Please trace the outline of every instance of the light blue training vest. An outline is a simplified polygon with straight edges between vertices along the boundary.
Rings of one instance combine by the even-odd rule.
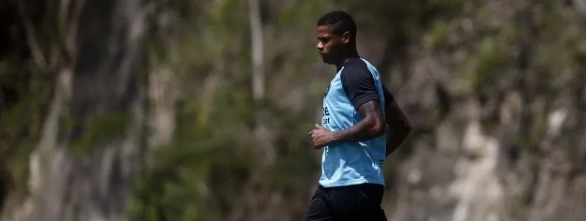
[[[386,136],[384,135],[373,139],[357,142],[342,143],[330,145],[323,148],[322,161],[322,171],[319,184],[325,187],[347,186],[368,183],[384,185],[384,177],[382,171],[382,164],[385,158],[386,144]],[[363,118],[344,90],[341,78],[344,68],[343,66],[336,74],[330,84],[326,92],[323,103],[322,125],[330,131],[338,131],[347,129],[362,120]],[[383,113],[385,104],[382,83],[378,72],[374,66],[367,61],[361,58],[368,68],[373,78]]]

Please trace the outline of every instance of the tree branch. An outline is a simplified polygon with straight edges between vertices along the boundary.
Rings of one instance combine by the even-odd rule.
[[[18,13],[24,25],[26,33],[26,39],[34,61],[37,66],[42,67],[46,66],[47,64],[46,60],[39,45],[35,31],[34,26],[26,10],[26,6],[24,1],[17,1]]]

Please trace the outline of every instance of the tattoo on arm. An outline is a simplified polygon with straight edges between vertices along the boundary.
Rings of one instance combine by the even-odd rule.
[[[352,142],[366,140],[374,138],[383,135],[386,129],[382,112],[379,102],[376,100],[372,100],[365,103],[358,108],[358,112],[364,117],[361,121],[349,128],[345,130],[332,132],[332,143]]]

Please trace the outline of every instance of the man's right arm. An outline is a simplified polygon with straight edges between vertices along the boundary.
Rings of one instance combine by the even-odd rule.
[[[407,118],[394,99],[390,96],[387,98],[385,95],[385,99],[389,99],[389,102],[385,102],[387,103],[385,110],[385,121],[387,125],[386,136],[387,143],[386,148],[386,156],[388,156],[396,150],[405,139],[412,129],[411,125]],[[391,94],[387,92],[385,87],[385,93]]]

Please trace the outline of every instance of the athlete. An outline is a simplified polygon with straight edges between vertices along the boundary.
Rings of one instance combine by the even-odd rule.
[[[355,220],[359,221],[386,220],[386,216],[380,205],[384,191],[384,181],[382,166],[384,159],[396,149],[411,130],[410,124],[390,93],[382,84],[379,73],[373,65],[359,56],[356,47],[356,24],[350,15],[341,11],[333,11],[322,16],[317,23],[317,48],[324,62],[336,66],[337,72],[326,90],[323,102],[323,111],[321,125],[317,124],[309,134],[314,149],[323,149],[321,175],[318,188],[311,200],[303,220]]]

